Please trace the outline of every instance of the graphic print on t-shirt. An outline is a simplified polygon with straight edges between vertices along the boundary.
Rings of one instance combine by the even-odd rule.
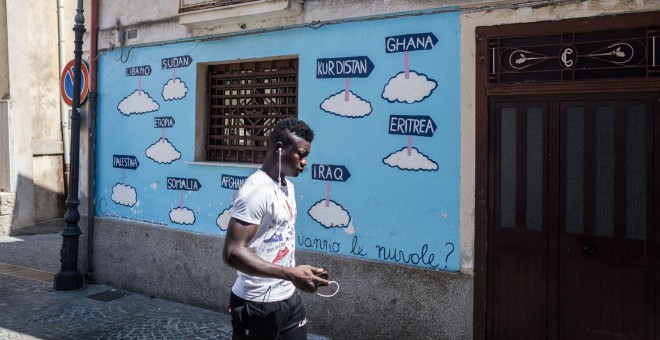
[[[280,233],[276,233],[271,237],[269,238],[264,240],[264,243],[269,243],[283,241],[282,235]]]
[[[289,248],[287,247],[283,248],[285,249],[280,249],[277,253],[275,258],[273,259],[272,263],[276,263],[281,260],[287,255],[289,254]]]

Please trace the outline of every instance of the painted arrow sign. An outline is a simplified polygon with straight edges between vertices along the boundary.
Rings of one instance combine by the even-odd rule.
[[[173,117],[167,116],[165,117],[155,117],[154,120],[154,128],[170,128],[174,127],[175,121]]]
[[[144,66],[137,66],[126,68],[126,75],[127,77],[136,76],[148,76],[150,75],[152,71],[151,66],[147,65],[142,65]]]
[[[386,37],[385,41],[386,53],[394,53],[421,50],[430,50],[439,42],[438,38],[431,32],[424,33],[403,35]]]
[[[345,182],[351,176],[350,173],[345,166],[341,165],[317,164],[312,164],[312,179],[330,181],[334,181]]]
[[[366,56],[354,56],[356,57],[326,58],[317,59],[317,78],[365,78],[370,75],[374,68],[373,62]]]
[[[167,177],[167,190],[179,190],[194,191],[198,191],[201,187],[201,183],[197,179],[187,178]]]
[[[191,65],[193,60],[189,55],[183,55],[185,56],[181,56],[166,58],[161,59],[162,69],[169,69],[176,68],[187,67]]]
[[[139,161],[138,160],[135,156],[129,155],[113,155],[113,168],[118,168],[135,170],[137,169],[139,165]]]
[[[422,115],[416,116],[392,115],[391,114],[389,122],[389,134],[394,134],[401,135],[431,137],[433,136],[437,128],[437,126],[431,117]]]
[[[221,187],[234,190],[239,190],[245,182],[245,180],[248,178],[244,176],[239,176],[227,175],[223,174],[221,178]]]

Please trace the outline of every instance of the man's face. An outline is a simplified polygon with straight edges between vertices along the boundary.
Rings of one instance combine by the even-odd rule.
[[[296,177],[303,172],[307,164],[307,157],[311,149],[311,143],[299,137],[294,134],[290,133],[290,136],[293,143],[283,149],[282,158],[282,174],[289,177]]]

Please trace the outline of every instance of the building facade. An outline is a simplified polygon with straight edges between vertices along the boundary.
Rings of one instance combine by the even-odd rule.
[[[68,152],[64,152],[68,144],[68,107],[60,100],[59,81],[61,72],[68,60],[73,58],[73,33],[71,29],[75,12],[75,0],[61,0],[55,2],[27,1],[0,1],[0,82],[0,235],[12,235],[60,230],[63,226],[66,175],[68,163]]]
[[[340,339],[468,339],[549,339],[582,338],[597,334],[635,334],[640,340],[660,336],[659,260],[656,210],[660,212],[657,182],[660,75],[660,4],[653,1],[406,1],[171,1],[146,4],[130,0],[86,2],[98,10],[98,54],[89,58],[98,64],[97,134],[94,179],[95,218],[85,234],[93,236],[93,279],[129,289],[221,310],[226,304],[235,273],[223,264],[220,255],[234,195],[246,177],[260,167],[274,122],[291,115],[307,121],[316,133],[306,172],[294,180],[297,194],[296,262],[325,267],[342,288],[337,297],[305,296],[312,331]]]

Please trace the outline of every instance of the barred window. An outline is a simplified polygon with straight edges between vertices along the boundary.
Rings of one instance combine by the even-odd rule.
[[[259,61],[214,65],[208,66],[208,115],[209,119],[206,149],[206,160],[211,161],[243,163],[264,163],[271,132],[279,120],[290,117],[297,117],[298,58],[263,61]]]

